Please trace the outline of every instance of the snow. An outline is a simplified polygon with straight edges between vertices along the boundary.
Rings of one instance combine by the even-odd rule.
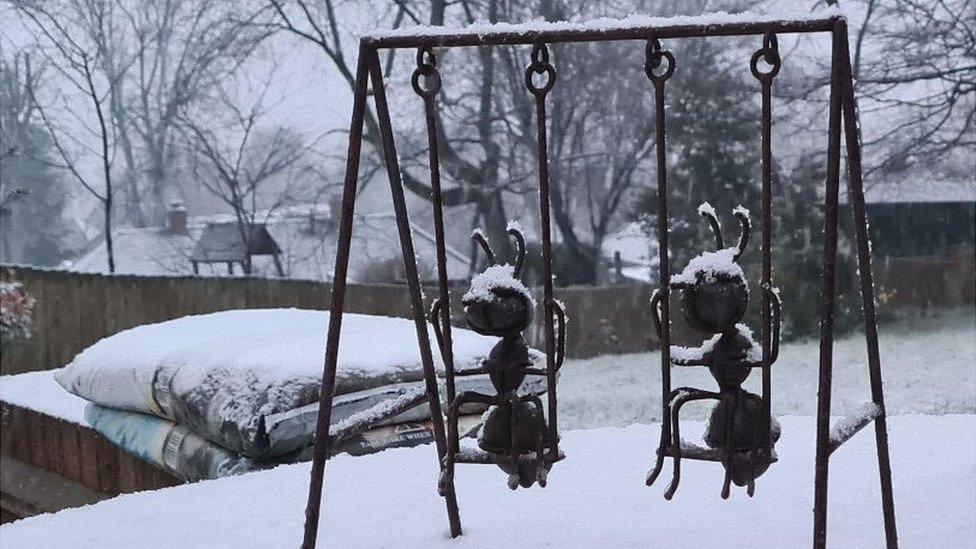
[[[678,346],[678,345],[671,346],[670,355],[673,360],[688,362],[695,361],[701,361],[707,353],[711,351],[721,338],[723,334],[717,334],[702,343],[700,346],[694,347]],[[752,330],[746,325],[739,322],[736,326],[738,332],[746,338],[750,344],[750,346],[746,353],[745,360],[752,362],[757,362],[761,360],[761,348],[754,339]]]
[[[914,176],[900,179],[893,179],[889,178],[880,183],[869,185],[864,189],[866,203],[870,204],[893,203],[969,203],[976,202],[976,178],[970,179],[955,179],[951,177],[934,177],[930,175],[922,175],[911,174]],[[847,187],[843,186],[840,193],[840,204],[847,204],[849,200]]]
[[[66,392],[54,379],[54,374],[59,370],[49,370],[11,375],[0,376],[0,401],[35,411],[76,424],[86,426],[85,413],[86,400]]]
[[[735,261],[735,256],[738,250],[735,246],[712,252],[705,252],[693,258],[681,273],[673,275],[670,280],[672,284],[684,284],[691,285],[696,283],[701,276],[706,283],[712,283],[719,279],[744,279],[743,269]]]
[[[522,226],[518,221],[513,219],[507,223],[506,231],[510,231],[514,230],[520,233],[525,234],[525,232]]]
[[[829,435],[830,445],[837,446],[842,444],[853,436],[856,432],[864,427],[868,423],[879,416],[882,408],[873,402],[868,402],[863,405],[851,415],[844,418],[836,422],[832,427]]]
[[[971,308],[879,326],[886,408],[889,415],[916,414],[976,414],[976,313]],[[576,429],[658,422],[661,418],[661,360],[659,351],[567,360],[561,369],[558,389],[560,426]],[[796,415],[815,416],[819,365],[819,340],[812,339],[781,343],[778,360],[772,367],[772,411],[775,416]],[[856,333],[834,340],[832,413],[838,416],[854,415],[870,397],[870,390],[864,334]],[[671,368],[672,386],[692,386],[713,390],[717,384],[705,368]],[[682,418],[706,420],[711,407],[688,405],[682,411]],[[761,392],[761,376],[756,371],[745,381],[744,388],[757,394]]]
[[[284,380],[300,376],[321,377],[324,359],[329,312],[297,309],[245,309],[191,316],[129,329],[102,340],[79,354],[63,372],[79,371],[96,367],[104,372],[127,371],[135,364],[180,366],[183,372],[195,371],[201,375],[213,370],[253,371],[263,378]],[[408,369],[419,369],[420,361],[414,322],[407,319],[348,313],[343,315],[339,352],[342,375],[368,377],[400,373]],[[453,333],[455,361],[460,365],[487,354],[496,341],[463,329],[455,329]],[[443,363],[435,352],[435,366],[443,371]]]
[[[621,262],[621,274],[628,278],[654,284],[657,280],[657,267],[659,260],[657,241],[656,236],[651,235],[645,230],[643,222],[634,221],[625,225],[618,230],[606,235],[602,242],[602,254],[611,269],[616,268],[613,263],[615,255],[619,253]]]
[[[738,488],[729,501],[719,498],[723,469],[715,463],[683,461],[681,484],[673,502],[662,499],[664,484],[670,480],[670,462],[655,487],[643,486],[658,436],[658,427],[645,426],[564,432],[561,447],[568,457],[553,466],[547,487],[510,492],[503,472],[490,465],[459,465],[456,478],[464,536],[454,540],[449,539],[443,500],[436,495],[437,467],[432,446],[392,450],[364,457],[337,456],[328,463],[319,546],[351,548],[402,547],[484,548],[491,547],[728,547],[730,539],[740,547],[806,547],[812,536],[812,518],[815,422],[811,417],[783,417],[783,436],[776,446],[780,461],[758,480],[756,496],[750,499]],[[21,520],[0,527],[4,549],[44,547],[78,549],[107,547],[293,547],[299,545],[309,473],[307,462],[241,476],[122,496],[93,505]],[[889,421],[895,497],[900,539],[904,547],[961,547],[976,536],[976,439],[976,418],[969,416],[900,416]],[[883,529],[873,437],[861,435],[848,442],[832,459],[828,544],[832,547],[883,547]]]
[[[384,400],[370,408],[352,414],[337,423],[330,425],[330,434],[335,434],[358,424],[364,424],[374,422],[389,415],[395,410],[407,406],[427,393],[423,388],[417,388],[412,390],[403,390],[399,396]]]
[[[710,203],[706,201],[699,205],[697,209],[697,213],[702,216],[716,217],[716,212],[714,208]]]
[[[441,26],[406,26],[395,29],[374,31],[363,36],[367,40],[377,40],[385,38],[406,37],[422,34],[430,36],[446,36],[460,33],[481,35],[494,34],[523,34],[539,32],[574,31],[582,32],[589,31],[607,32],[612,30],[637,28],[694,25],[720,25],[750,22],[772,22],[792,20],[806,21],[819,20],[834,16],[841,16],[842,12],[835,8],[825,8],[812,12],[806,9],[798,9],[775,11],[764,13],[745,12],[732,14],[725,12],[718,12],[700,15],[685,15],[670,17],[657,17],[640,14],[632,14],[623,18],[600,18],[583,21],[568,21],[550,22],[539,20],[516,24],[476,22],[461,29]]]
[[[514,266],[506,264],[488,266],[484,271],[472,277],[470,288],[462,297],[463,302],[475,300],[486,301],[491,301],[497,298],[491,290],[498,289],[505,289],[517,292],[524,296],[534,308],[536,303],[531,293],[522,282],[514,277]]]
[[[743,216],[748,219],[750,216],[750,210],[742,205],[737,205],[733,210],[733,214]]]

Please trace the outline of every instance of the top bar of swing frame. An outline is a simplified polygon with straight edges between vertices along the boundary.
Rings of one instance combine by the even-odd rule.
[[[419,48],[424,46],[435,47],[452,47],[547,44],[610,41],[707,37],[761,35],[767,33],[790,34],[832,32],[838,22],[846,25],[846,18],[839,14],[823,18],[794,20],[740,21],[721,23],[677,24],[670,25],[640,24],[603,29],[586,27],[517,31],[509,30],[461,29],[453,33],[426,34],[422,31],[415,34],[393,35],[364,35],[361,39],[361,45],[376,49]]]

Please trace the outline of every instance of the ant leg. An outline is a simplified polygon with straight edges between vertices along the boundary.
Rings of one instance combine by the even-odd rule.
[[[520,425],[521,411],[518,398],[515,396],[506,396],[510,403],[509,408],[510,412],[509,416],[510,426],[510,450],[509,457],[513,465],[513,472],[509,474],[508,485],[510,489],[515,490],[520,485],[519,464],[520,451],[519,446],[521,435]]]
[[[717,400],[721,398],[719,394],[711,392],[699,390],[694,390],[686,394],[676,398],[672,407],[672,454],[673,474],[671,483],[665,493],[664,496],[666,500],[672,499],[680,481],[681,442],[679,420],[680,410],[686,403],[699,400],[713,399]]]
[[[721,493],[722,499],[728,499],[730,495],[731,485],[731,479],[733,464],[733,446],[732,442],[735,411],[736,413],[737,397],[733,396],[728,401],[730,405],[727,411],[725,421],[725,438],[724,465],[726,470]]]
[[[545,461],[544,448],[545,447],[543,434],[548,427],[543,426],[538,432],[536,453],[537,457],[537,480],[541,488],[545,487],[547,482],[547,475],[549,468],[549,462]],[[541,399],[535,395],[525,395],[520,397],[520,401],[532,403],[538,410],[540,419],[544,422],[545,420]],[[551,456],[551,459],[555,460],[557,456]],[[559,436],[553,433],[552,436]]]
[[[730,497],[731,485],[731,478],[732,472],[731,465],[726,465],[725,472],[721,494],[721,499],[727,499]],[[727,450],[726,455],[727,460],[729,452]]]

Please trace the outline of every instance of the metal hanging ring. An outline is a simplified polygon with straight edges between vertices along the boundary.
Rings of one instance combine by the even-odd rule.
[[[754,77],[762,81],[767,79],[771,79],[777,75],[781,66],[781,59],[778,52],[778,44],[775,34],[771,33],[767,33],[763,39],[763,47],[755,52],[752,56],[750,63],[750,69]],[[759,67],[759,61],[761,57],[770,68],[766,71],[762,71]]]
[[[661,50],[660,42],[656,38],[648,41],[645,51],[646,57],[644,68],[645,73],[650,80],[656,83],[665,81],[673,75],[675,70],[675,60],[673,54],[667,50]],[[660,68],[664,59],[667,59],[667,65],[663,72],[657,73],[654,71]]]
[[[413,74],[411,79],[411,83],[414,90],[418,95],[426,99],[433,98],[439,91],[441,87],[441,78],[436,66],[436,58],[428,45],[418,49],[417,57],[418,65]],[[423,78],[423,84],[420,82]]]
[[[543,96],[551,90],[555,83],[556,79],[556,71],[553,65],[549,61],[549,55],[548,48],[543,44],[536,44],[533,49],[531,56],[532,61],[527,68],[525,72],[525,85],[530,92],[539,97]],[[537,85],[533,79],[533,75],[545,75],[545,82],[541,85]]]

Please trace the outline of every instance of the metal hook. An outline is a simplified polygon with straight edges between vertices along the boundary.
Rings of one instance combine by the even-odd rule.
[[[436,66],[436,58],[430,46],[422,46],[418,48],[417,57],[417,67],[412,75],[411,82],[413,88],[416,94],[426,99],[432,99],[439,91],[441,87],[441,80],[439,72]],[[421,78],[424,78],[424,86],[421,85]]]
[[[549,52],[547,46],[543,43],[538,43],[534,45],[531,55],[532,62],[530,63],[525,72],[525,84],[529,91],[538,97],[542,97],[551,90],[555,83],[556,79],[556,72],[554,67],[549,60]],[[533,80],[533,75],[546,75],[545,83],[540,86],[535,84]]]
[[[645,50],[646,60],[645,58],[644,69],[645,73],[650,80],[656,84],[661,83],[667,80],[674,74],[675,68],[675,60],[673,55],[670,51],[661,49],[660,41],[656,38],[651,38],[647,43]],[[663,59],[667,59],[667,68],[661,73],[654,73],[655,69],[660,69]]]
[[[764,82],[769,81],[778,74],[781,66],[781,60],[778,50],[778,41],[774,33],[765,33],[763,40],[763,46],[752,55],[750,63],[750,69],[754,77]],[[761,71],[758,65],[760,57],[769,65],[769,70],[765,72]]]

